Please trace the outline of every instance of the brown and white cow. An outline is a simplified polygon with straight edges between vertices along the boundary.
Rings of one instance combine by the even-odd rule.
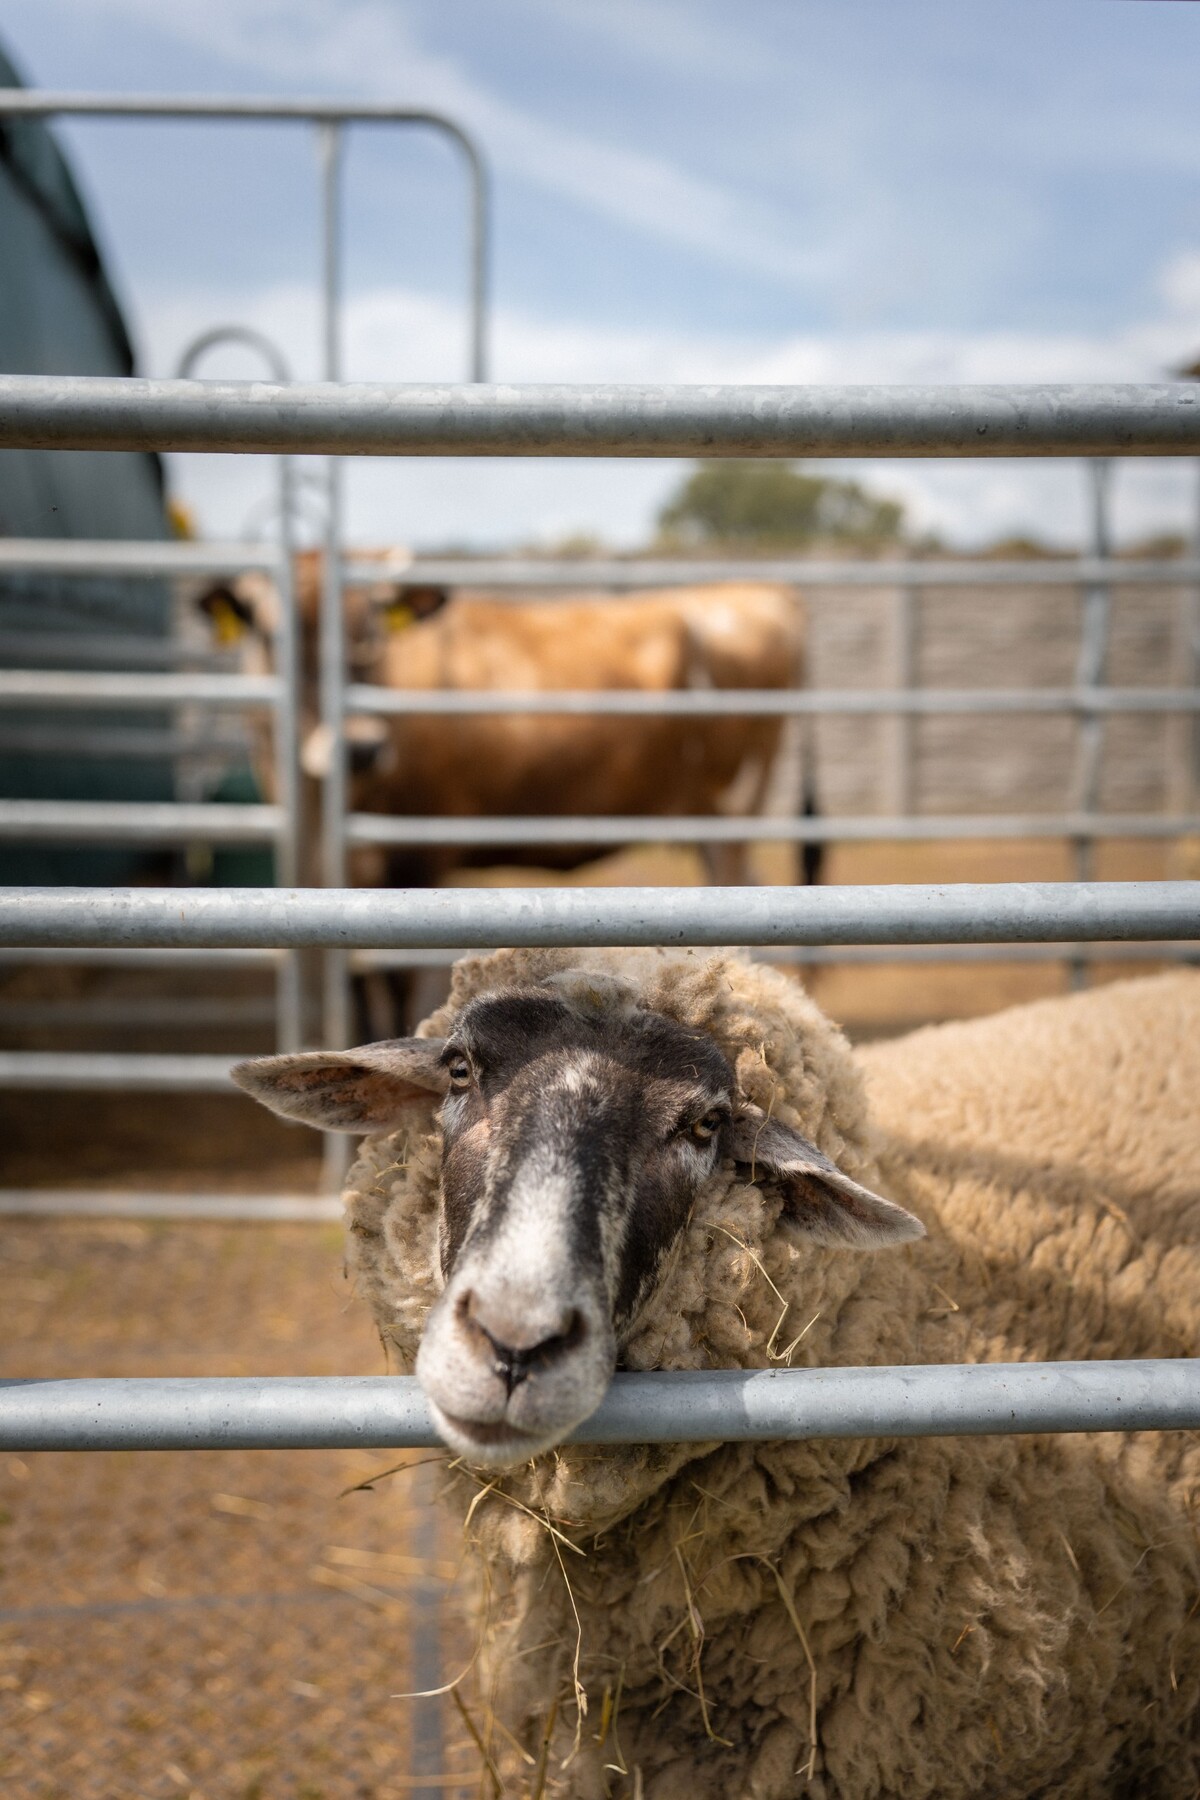
[[[398,689],[470,691],[788,689],[803,678],[803,619],[793,591],[767,583],[739,583],[608,596],[513,601],[466,593],[455,596],[397,581],[380,551],[381,581],[347,591],[346,606],[348,666],[353,679]],[[762,717],[546,716],[515,715],[350,717],[350,810],[414,816],[714,816],[760,812],[782,738],[782,720]],[[308,551],[297,562],[305,770],[316,777],[327,767],[329,744],[317,722],[320,554]],[[279,600],[264,577],[249,577],[206,594],[202,602],[220,632],[244,634],[247,667],[266,669]],[[497,861],[495,851],[360,852],[353,878],[368,885],[435,885],[455,864]],[[549,848],[532,845],[503,851],[504,862],[570,868],[595,856],[587,845]],[[705,852],[710,879],[733,883],[746,880],[745,845],[714,845]],[[263,755],[261,775],[270,789],[269,757]],[[808,856],[804,874],[815,880],[816,863]]]

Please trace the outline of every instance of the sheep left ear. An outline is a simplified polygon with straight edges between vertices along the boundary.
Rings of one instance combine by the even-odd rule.
[[[756,1107],[747,1107],[734,1118],[734,1159],[749,1166],[751,1181],[764,1180],[780,1188],[785,1201],[780,1226],[808,1242],[835,1248],[874,1250],[924,1237],[925,1226],[910,1212],[855,1182],[798,1131],[770,1119]]]

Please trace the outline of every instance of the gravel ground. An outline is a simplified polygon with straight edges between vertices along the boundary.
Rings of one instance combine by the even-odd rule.
[[[404,1691],[436,1685],[464,1661],[456,1619],[454,1546],[438,1544],[429,1466],[341,1498],[344,1488],[399,1460],[378,1452],[208,1452],[0,1455],[0,1792],[12,1800],[390,1800],[390,1796],[477,1791],[476,1760],[456,1715],[443,1718],[443,1702],[396,1699]],[[382,1353],[342,1277],[337,1228],[5,1220],[0,1227],[0,1376],[379,1373]]]

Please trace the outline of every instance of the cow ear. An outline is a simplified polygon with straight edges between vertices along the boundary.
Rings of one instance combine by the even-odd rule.
[[[798,1131],[770,1119],[757,1107],[747,1106],[735,1117],[733,1154],[738,1162],[748,1165],[751,1181],[766,1181],[780,1189],[785,1203],[779,1224],[786,1233],[812,1243],[835,1248],[875,1250],[923,1237],[926,1228],[912,1213],[853,1181]]]
[[[214,584],[197,596],[195,605],[208,619],[218,644],[225,647],[236,643],[257,625],[253,608],[229,583],[220,582]]]
[[[384,1041],[341,1052],[319,1051],[264,1057],[236,1064],[229,1073],[238,1086],[274,1112],[325,1130],[363,1133],[393,1130],[404,1123],[410,1109],[448,1091],[449,1076],[439,1060],[446,1040],[413,1038]]]

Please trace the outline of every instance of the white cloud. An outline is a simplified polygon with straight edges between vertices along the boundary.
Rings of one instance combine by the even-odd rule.
[[[1200,349],[1200,250],[1184,250],[1171,257],[1160,270],[1155,286],[1169,314],[1190,325],[1196,347]]]
[[[494,321],[493,367],[501,380],[540,382],[927,383],[1156,380],[1190,348],[1191,282],[1200,280],[1200,256],[1176,259],[1161,275],[1161,313],[1108,334],[886,332],[796,335],[776,342],[557,324],[507,308]],[[351,465],[348,483],[350,528],[360,542],[512,544],[587,528],[618,544],[642,542],[679,469],[665,462],[503,460],[380,462],[369,459]],[[1057,543],[1078,542],[1085,525],[1084,485],[1076,465],[981,461],[914,461],[854,465],[867,484],[904,499],[915,521],[965,545],[1013,531],[1034,531]],[[465,320],[460,308],[411,290],[380,287],[349,298],[344,313],[345,366],[348,379],[417,380],[456,378],[464,362]],[[214,290],[159,297],[143,310],[142,331],[150,373],[172,373],[183,343],[215,318],[235,317],[264,331],[281,345],[298,379],[317,376],[317,296],[299,285],[242,294]],[[1190,463],[1131,459],[1123,464],[1115,502],[1120,536],[1187,525],[1193,479]],[[177,480],[210,534],[236,535],[261,508],[272,477],[265,465],[253,493],[244,467],[227,458],[176,458]],[[229,351],[205,364],[208,375],[250,376],[260,371],[244,351]]]
[[[448,112],[476,133],[499,169],[633,229],[706,255],[719,264],[803,285],[830,273],[834,259],[831,249],[799,244],[792,218],[747,190],[696,175],[660,156],[573,130],[513,105],[451,58],[430,51],[417,37],[403,11],[386,0],[283,0],[206,0],[163,7],[160,0],[88,0],[126,23],[142,24],[269,80],[269,86],[405,101]]]
[[[611,53],[631,63],[655,62],[674,78],[683,71],[728,82],[731,78],[760,79],[776,71],[778,62],[760,33],[747,29],[746,19],[719,5],[715,11],[690,0],[573,0],[565,13],[560,0],[518,0],[525,14],[539,16],[552,27],[568,24],[573,33],[589,33]]]

